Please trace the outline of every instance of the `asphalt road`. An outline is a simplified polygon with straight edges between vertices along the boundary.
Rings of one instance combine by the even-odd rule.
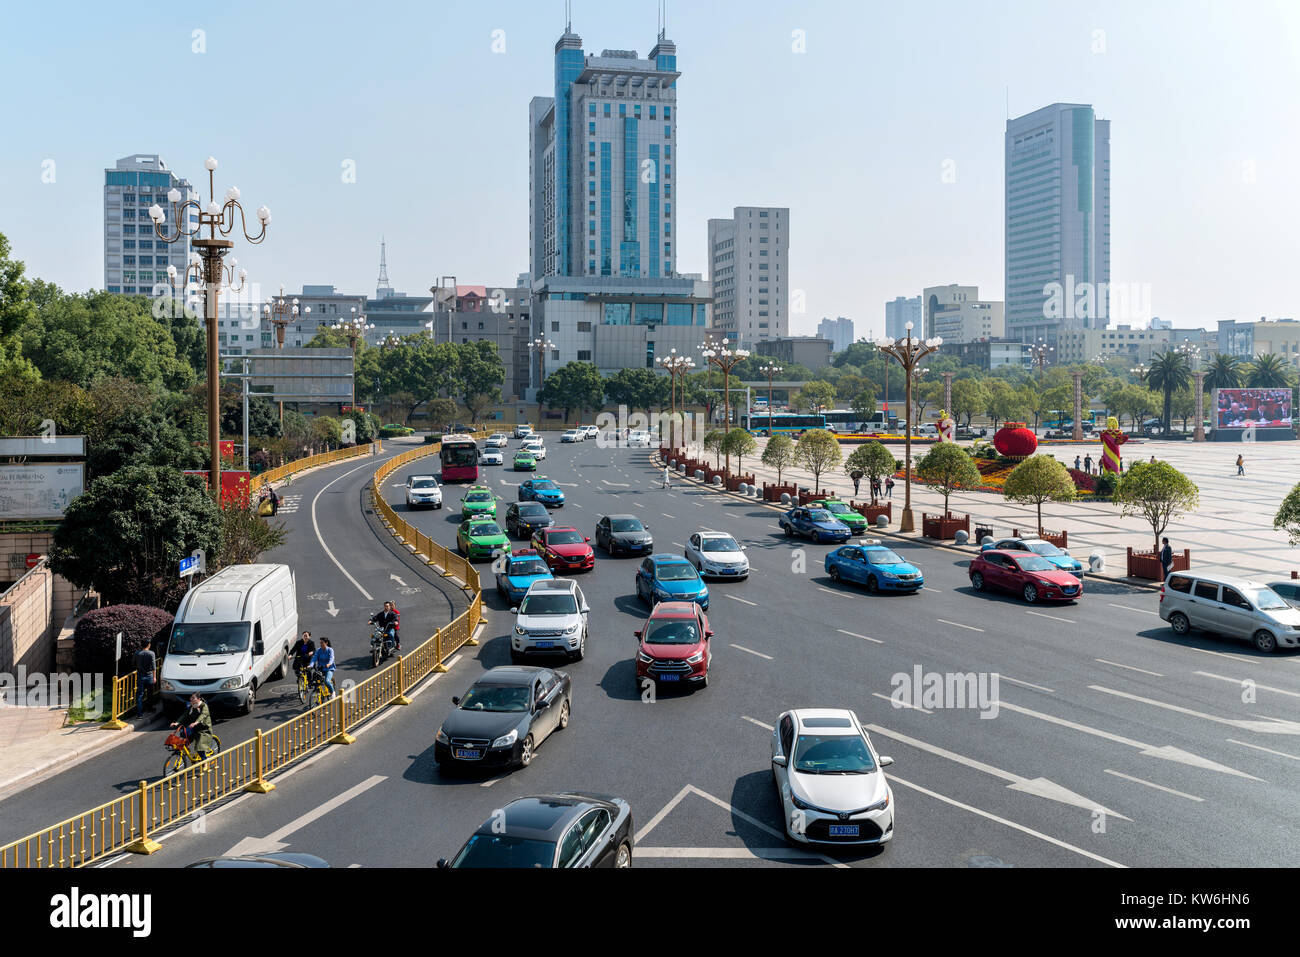
[[[282,847],[319,854],[336,866],[427,866],[450,853],[499,806],[526,793],[588,789],[624,796],[634,808],[638,865],[1108,867],[1294,866],[1300,813],[1300,723],[1300,654],[1260,655],[1249,647],[1199,634],[1180,640],[1157,618],[1154,592],[1092,580],[1078,604],[1029,607],[1018,599],[970,592],[964,554],[906,541],[895,546],[924,569],[929,585],[920,595],[875,597],[829,581],[821,566],[827,547],[788,542],[778,530],[773,509],[679,483],[664,491],[646,450],[601,449],[593,442],[564,446],[552,438],[542,472],[562,483],[569,502],[556,516],[591,534],[601,514],[633,511],[649,525],[659,551],[679,552],[690,531],[703,527],[727,530],[748,545],[753,572],[747,583],[710,583],[715,670],[709,688],[643,701],[633,682],[634,631],[648,612],[632,593],[636,559],[597,557],[596,569],[578,578],[592,608],[587,658],[558,666],[574,675],[573,722],[541,745],[531,768],[487,777],[443,779],[433,762],[433,736],[451,703],[484,669],[507,663],[511,615],[488,586],[488,623],[479,648],[466,647],[448,674],[422,686],[411,707],[391,708],[350,746],[333,746],[280,777],[272,794],[243,797],[164,837],[164,851],[149,858],[123,855],[112,866],[174,866],[208,855]],[[883,851],[809,851],[788,847],[768,763],[770,729],[782,709],[811,706],[850,707],[869,725],[878,750],[895,758],[896,837]],[[925,672],[998,674],[997,710],[953,707],[895,708],[889,699],[897,677],[919,667]],[[315,592],[348,595],[326,558],[298,571],[300,603]],[[459,491],[449,490],[450,510],[416,513],[414,521],[442,544],[454,544]],[[352,553],[373,580],[395,559],[370,536],[354,540]],[[523,475],[493,467],[488,479],[507,503]]]

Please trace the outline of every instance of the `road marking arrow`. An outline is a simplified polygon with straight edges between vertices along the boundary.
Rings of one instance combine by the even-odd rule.
[[[263,838],[247,837],[241,840],[223,856],[272,853],[282,850],[289,845],[283,840],[301,829],[313,823],[354,798],[387,779],[385,775],[375,775],[321,804]]]
[[[336,608],[332,599],[330,599],[328,605],[327,609],[327,613],[332,617],[336,617],[339,611],[340,610]]]
[[[395,581],[399,586],[403,587],[407,587],[406,583],[401,578],[394,574],[390,573],[390,580]]]
[[[1300,735],[1300,723],[1276,719],[1264,720],[1231,719],[1199,712],[1175,705],[1090,684],[1089,689],[1199,718],[1210,721],[1260,733]]]

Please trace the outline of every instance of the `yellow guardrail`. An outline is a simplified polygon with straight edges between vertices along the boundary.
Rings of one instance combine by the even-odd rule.
[[[479,574],[471,564],[437,544],[397,516],[382,495],[382,480],[402,464],[440,451],[437,443],[390,458],[374,473],[372,491],[378,512],[393,532],[432,565],[441,564],[443,574],[457,577],[472,594],[468,609],[409,652],[355,685],[341,686],[335,697],[289,720],[165,778],[151,782],[141,781],[131,792],[0,848],[0,869],[24,867],[54,868],[86,865],[113,853],[128,852],[151,854],[161,847],[150,835],[182,823],[206,807],[240,792],[267,793],[276,786],[267,778],[307,754],[327,744],[351,744],[356,739],[348,732],[388,706],[410,704],[406,693],[433,672],[446,672],[446,660],[463,645],[477,643],[472,636],[483,618]],[[114,683],[114,706],[134,707],[134,673]]]

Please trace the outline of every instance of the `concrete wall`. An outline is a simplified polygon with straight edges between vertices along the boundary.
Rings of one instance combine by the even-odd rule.
[[[52,540],[51,533],[0,533],[0,572],[6,581],[19,579],[0,599],[0,671],[12,673],[18,665],[25,665],[29,672],[49,673],[55,670],[55,649],[58,628],[72,611],[82,592],[65,579],[52,573],[43,563],[29,573],[25,566],[25,557],[31,553],[46,555]]]

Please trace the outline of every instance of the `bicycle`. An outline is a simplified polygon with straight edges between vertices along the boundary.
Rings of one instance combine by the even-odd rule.
[[[296,681],[298,697],[301,703],[306,704],[308,700],[309,684],[309,676],[310,666],[304,666],[296,670]]]
[[[196,764],[206,759],[196,755],[189,749],[189,739],[178,731],[168,736],[164,745],[171,753],[164,763],[162,776],[167,777],[183,769],[190,764]],[[211,757],[219,753],[222,747],[220,739],[212,733],[213,748],[206,756]]]
[[[318,667],[311,667],[305,670],[308,674],[305,701],[307,710],[314,708],[317,704],[329,700],[332,696],[329,688],[325,683],[323,670]]]

